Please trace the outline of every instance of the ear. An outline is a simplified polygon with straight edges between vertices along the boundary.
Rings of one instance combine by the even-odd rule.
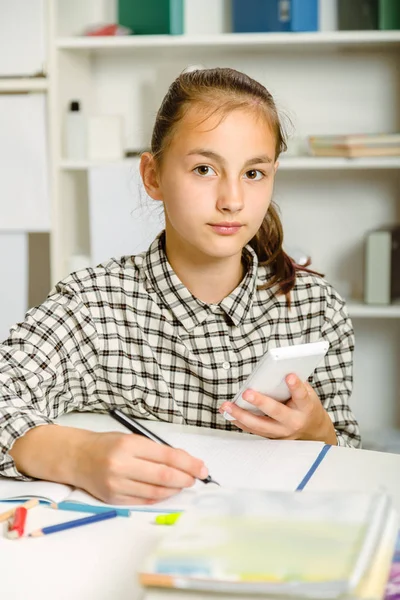
[[[140,166],[140,172],[141,176],[145,189],[147,193],[152,199],[157,200],[163,200],[162,194],[159,182],[159,178],[157,173],[156,164],[155,160],[153,156],[150,152],[145,152],[141,155]]]

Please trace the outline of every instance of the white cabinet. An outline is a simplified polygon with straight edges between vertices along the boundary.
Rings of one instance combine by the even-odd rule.
[[[48,171],[47,132],[46,124],[47,120],[46,97],[42,92],[33,94],[8,94],[0,95],[0,179],[1,183],[0,204],[0,231],[48,231],[50,227],[50,209]]]
[[[50,213],[47,124],[48,120],[47,87],[47,0],[0,0],[0,276],[1,284],[0,307],[0,339],[6,338],[10,326],[23,319],[29,304],[30,290],[32,296],[37,298],[35,282],[29,275],[30,271],[40,272],[46,281],[47,260],[34,260],[29,254],[29,232],[49,232],[51,217]],[[41,298],[46,297],[42,289]]]
[[[140,244],[144,244],[160,226],[158,213],[146,214],[146,198],[137,181],[133,161],[122,161],[113,166],[64,160],[62,149],[62,133],[66,109],[70,100],[80,100],[87,114],[119,114],[124,118],[125,149],[138,152],[148,146],[155,114],[162,97],[172,79],[190,64],[201,64],[207,67],[228,66],[242,70],[263,83],[272,93],[282,114],[286,115],[289,133],[296,135],[374,132],[394,132],[399,130],[400,83],[398,66],[400,61],[400,31],[321,32],[298,34],[228,34],[208,36],[163,36],[100,38],[68,37],[83,27],[83,23],[66,28],[60,12],[57,18],[57,3],[51,3],[51,30],[50,114],[53,165],[52,174],[53,221],[52,228],[52,260],[53,282],[65,276],[74,256],[88,255],[94,262],[125,251],[131,232],[138,231],[138,201],[145,200],[140,209]],[[355,379],[353,405],[363,431],[395,425],[398,420],[400,306],[370,307],[362,304],[364,234],[371,228],[400,221],[400,157],[350,160],[303,157],[282,157],[274,194],[281,211],[287,245],[303,248],[312,255],[314,268],[323,272],[348,301],[356,332]],[[90,190],[101,190],[101,182],[117,176],[119,182],[114,195],[102,192],[89,198]],[[135,253],[137,238],[133,234],[130,252]],[[107,236],[107,240],[101,244],[101,236]]]
[[[43,74],[46,70],[46,0],[0,0],[0,77],[7,77],[34,76]]]

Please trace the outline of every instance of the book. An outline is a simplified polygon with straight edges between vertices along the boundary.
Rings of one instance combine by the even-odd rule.
[[[400,29],[400,2],[397,0],[379,0],[379,28],[382,30],[396,30]]]
[[[365,249],[365,278],[364,301],[368,304],[382,304],[387,305],[394,301],[400,299],[400,224],[378,228],[369,232],[366,236]]]
[[[332,156],[351,157],[374,156],[393,156],[400,155],[400,134],[396,133],[392,134],[364,134],[342,135],[314,136],[308,136],[309,152],[315,156]]]
[[[338,157],[351,158],[389,156],[400,156],[400,145],[395,147],[379,148],[357,147],[348,147],[326,148],[313,148],[311,152],[312,155],[318,157]]]
[[[390,569],[389,577],[387,583],[385,587],[385,591],[384,600],[400,600],[400,531],[396,543]]]
[[[379,0],[350,0],[338,0],[338,24],[340,30],[373,30],[378,29],[379,21]]]
[[[376,146],[387,146],[400,145],[400,133],[378,133],[376,134],[358,134],[336,135],[329,135],[309,136],[308,141],[314,146],[326,146],[339,145],[348,147],[353,146],[367,146],[371,147]]]
[[[188,589],[203,591],[248,595],[257,594],[298,598],[381,598],[386,584],[398,530],[398,518],[386,493],[346,492],[297,492],[233,491],[214,489],[199,496],[188,511],[182,515],[172,530],[146,558],[139,570],[139,580],[143,586]]]
[[[147,0],[144,2],[141,0],[118,0],[118,23],[123,26],[129,28],[136,35],[170,34],[175,35],[183,34],[183,25],[184,21],[183,10],[183,0]]]
[[[265,490],[293,490],[304,487],[330,447],[320,442],[270,440],[251,435],[232,432],[222,432],[217,436],[204,433],[191,433],[175,432],[172,427],[170,431],[163,430],[162,437],[173,446],[184,449],[191,454],[204,460],[212,476],[221,486],[233,489],[243,487]],[[108,506],[82,490],[73,488],[67,485],[42,481],[33,481],[29,482],[0,478],[0,500],[22,499],[36,497],[50,503],[75,502],[97,506]],[[148,506],[130,506],[131,510],[154,512],[172,512],[185,510],[203,488],[208,487],[199,481],[191,488],[185,489],[175,496],[161,502]],[[157,433],[157,425],[163,425],[155,422],[146,422],[146,426]],[[122,430],[126,432],[125,428],[116,424],[110,426],[110,430]]]
[[[241,33],[246,32],[293,32],[318,31],[318,0],[245,0],[233,0],[232,7],[233,31]]]

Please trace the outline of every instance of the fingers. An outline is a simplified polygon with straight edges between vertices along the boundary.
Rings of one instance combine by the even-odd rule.
[[[252,390],[246,390],[243,394],[243,399],[259,409],[265,416],[256,415],[231,403],[224,403],[221,407],[221,411],[225,410],[234,417],[236,426],[244,431],[272,438],[286,438],[297,437],[303,429],[307,421],[308,416],[313,410],[316,400],[319,404],[319,400],[311,386],[302,382],[295,374],[291,374],[285,379],[291,394],[291,398],[286,404]]]
[[[205,478],[209,473],[202,462],[183,451],[158,444],[141,436],[131,434],[122,436],[114,442],[112,450],[105,459],[105,470],[103,479],[97,478],[97,495],[105,502],[116,504],[136,504],[140,498],[140,504],[159,502],[168,498],[185,488],[189,488],[195,484],[197,477]]]
[[[250,428],[239,421],[235,421],[231,423],[244,432],[253,434],[258,435],[265,438],[272,439],[286,439],[287,433],[284,427],[271,421],[267,422],[258,423]]]
[[[269,397],[252,390],[246,390],[243,394],[243,399],[259,409],[263,413],[278,423],[286,423],[290,416],[291,410],[283,403],[275,400]],[[255,422],[255,419],[264,418],[253,414],[249,411],[242,409],[234,404],[230,403],[226,403],[221,406],[221,410],[225,410],[236,419],[249,426]]]
[[[135,475],[135,480],[142,483],[167,488],[171,488],[180,489],[194,485],[196,478],[179,469],[163,464],[146,460],[134,458],[129,465],[129,471]],[[127,477],[129,477],[129,473],[127,473]]]
[[[150,504],[163,501],[175,495],[182,490],[178,487],[165,487],[161,485],[153,484],[142,482],[137,477],[135,480],[123,478],[118,478],[111,484],[106,492],[108,496],[113,498],[113,503],[122,504]]]
[[[183,450],[162,445],[140,436],[132,434],[128,438],[131,445],[132,453],[136,458],[148,461],[173,468],[176,477],[179,471],[181,476],[179,481],[189,481],[188,476],[190,476],[190,480],[193,478],[205,479],[208,475],[208,470],[203,461],[192,456]],[[170,484],[175,479],[171,475],[171,471],[162,472]],[[179,487],[179,485],[169,486],[172,487]],[[158,474],[162,473],[159,469]],[[182,477],[186,474],[185,478]],[[187,487],[182,485],[181,487]]]
[[[229,403],[224,403],[221,407],[221,411],[225,410],[234,417],[233,424],[244,431],[260,435],[264,437],[279,438],[286,436],[287,434],[285,426],[272,418],[265,416],[256,415],[233,404]],[[269,398],[268,399],[277,404],[280,404],[276,401]],[[257,406],[263,410],[260,405]],[[254,395],[258,394],[255,391]],[[247,395],[245,400],[248,400]],[[268,398],[264,396],[261,398]]]

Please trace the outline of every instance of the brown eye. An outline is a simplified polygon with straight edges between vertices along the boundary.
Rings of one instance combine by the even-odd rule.
[[[214,175],[216,174],[214,170],[210,167],[206,165],[199,165],[201,166],[195,168],[194,171],[195,172],[201,176],[205,177],[206,176]]]
[[[258,170],[253,169],[246,172],[246,177],[251,180],[259,180],[263,177],[263,173],[262,172]]]

